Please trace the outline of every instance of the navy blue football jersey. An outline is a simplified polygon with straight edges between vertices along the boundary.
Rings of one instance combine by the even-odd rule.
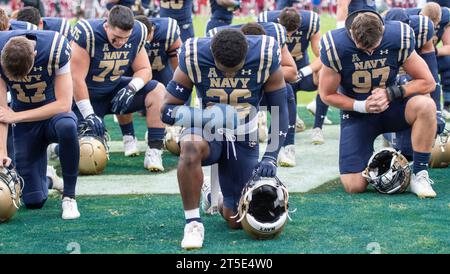
[[[167,52],[179,37],[180,30],[175,19],[169,18],[149,18],[154,24],[155,28],[152,41],[146,41],[145,48],[149,57],[150,62],[152,67],[152,70],[161,71],[167,66],[169,58]]]
[[[450,9],[446,7],[442,7],[441,10],[442,11],[441,20],[438,26],[434,26],[434,32],[437,38],[435,43],[439,43],[442,38],[442,36],[444,33],[446,27],[450,26]],[[422,9],[418,8],[407,8],[409,9],[405,9],[408,14],[411,15],[419,15]]]
[[[341,85],[343,94],[358,100],[365,100],[374,88],[390,86],[394,84],[399,70],[403,64],[414,51],[415,45],[413,30],[407,25],[398,21],[389,21],[385,23],[385,29],[380,46],[370,55],[359,49],[358,49],[345,28],[329,31],[322,37],[321,42],[320,58],[323,64],[332,69],[341,75]]]
[[[58,69],[63,67],[70,61],[71,53],[71,49],[68,40],[58,32],[34,30],[29,31],[25,30],[16,30],[18,31],[0,32],[0,48],[3,48],[10,38],[20,36],[24,36],[37,42],[35,48],[37,54],[34,61],[34,65],[31,71],[25,78],[20,81],[11,81],[5,74],[2,67],[0,65],[0,75],[7,85],[12,97],[12,108],[16,111],[21,111],[40,107],[49,103],[55,101],[54,87],[55,73]]]
[[[400,8],[393,8],[388,11],[385,16],[385,20],[400,21],[407,24],[414,30],[415,40],[415,50],[418,51],[428,42],[433,39],[434,31],[434,26],[432,22],[428,17],[420,15],[408,15],[405,10],[406,9]]]
[[[320,27],[320,19],[318,14],[312,11],[300,11],[301,21],[301,25],[299,29],[294,33],[290,36],[288,36],[286,41],[288,48],[298,67],[300,68],[309,63],[308,57],[307,50],[309,46],[311,37],[319,31]],[[279,23],[279,16],[281,11],[266,11],[260,14],[258,18],[258,22],[274,22]]]
[[[196,88],[197,94],[202,100],[203,108],[212,104],[221,103],[229,104],[235,107],[238,112],[241,119],[247,119],[250,112],[251,106],[258,108],[261,99],[263,94],[263,86],[271,74],[280,68],[280,50],[274,38],[263,35],[261,36],[246,36],[248,43],[248,51],[243,68],[232,78],[228,78],[216,67],[211,49],[211,38],[192,38],[186,41],[181,49],[179,60],[179,67],[190,79],[194,84]],[[187,99],[182,89],[170,93],[177,98]]]
[[[160,0],[160,17],[170,17],[177,20],[178,24],[180,25],[192,23],[192,16],[193,0]]]
[[[69,21],[64,18],[48,17],[44,17],[43,19],[42,17],[43,25],[43,30],[49,30],[58,32],[64,36],[69,40],[69,43],[72,39],[72,33],[71,35],[72,30],[71,26],[69,22]]]
[[[258,23],[265,29],[266,35],[275,38],[279,45],[280,49],[283,48],[286,43],[287,35],[286,37],[286,32],[285,28],[281,24],[272,22],[260,22],[262,23]],[[207,33],[207,37],[212,37],[219,31],[228,28],[239,29],[245,24],[241,24],[239,25],[225,26],[217,27],[213,29],[212,29]]]
[[[371,10],[376,11],[376,7],[375,0],[352,0],[349,5],[348,10],[348,14],[350,14],[358,10]]]
[[[88,74],[86,78],[86,82],[91,96],[99,95],[100,96],[112,92],[119,82],[120,78],[127,71],[131,69],[131,66],[138,52],[144,47],[148,31],[145,25],[136,20],[130,37],[126,44],[122,48],[116,49],[109,43],[106,32],[103,25],[107,20],[99,19],[86,20],[82,19],[75,25],[73,33],[73,41],[86,50],[90,58],[90,65]]]
[[[219,5],[216,0],[210,0],[211,12],[211,19],[229,21],[231,21],[233,17],[233,10],[228,10],[228,8],[223,6]]]
[[[429,0],[426,2],[434,2],[438,3],[441,7],[446,7],[450,8],[450,0]]]
[[[28,22],[23,21],[11,20],[10,21],[10,26],[9,30],[38,30],[38,26],[35,25]]]

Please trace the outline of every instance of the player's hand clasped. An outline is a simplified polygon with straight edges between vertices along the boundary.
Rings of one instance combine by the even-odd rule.
[[[369,113],[380,113],[386,110],[389,106],[389,98],[386,89],[380,88],[375,88],[372,92],[372,93],[366,100],[366,111]]]
[[[8,124],[12,124],[17,122],[16,119],[16,112],[15,112],[11,109],[8,107],[0,107],[0,122],[6,123]]]
[[[136,94],[136,91],[129,85],[118,91],[118,92],[111,101],[112,105],[111,110],[114,113],[121,114],[125,114],[132,102],[135,94]]]

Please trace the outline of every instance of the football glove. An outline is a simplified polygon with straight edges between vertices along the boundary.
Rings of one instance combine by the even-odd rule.
[[[263,157],[263,158],[257,166],[257,170],[256,171],[259,176],[264,177],[275,177],[277,170],[277,166],[276,162],[272,159],[266,158]]]
[[[105,127],[103,122],[102,119],[93,113],[93,114],[88,115],[85,119],[90,128],[93,130],[96,135],[103,137],[105,134]]]
[[[117,92],[117,93],[111,101],[112,105],[111,110],[113,113],[120,114],[124,114],[127,110],[131,104],[133,100],[133,98],[136,92],[132,87],[128,85]]]

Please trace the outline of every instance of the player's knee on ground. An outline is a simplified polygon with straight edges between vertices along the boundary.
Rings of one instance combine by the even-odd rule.
[[[239,219],[236,215],[236,213],[232,210],[228,208],[222,206],[220,209],[220,212],[222,216],[226,221],[229,228],[234,229],[241,229],[242,227],[241,223],[236,221]],[[234,217],[236,218],[233,218]]]
[[[350,194],[353,194],[365,192],[368,183],[367,182],[362,176],[361,174],[353,174],[351,175],[347,174],[345,175],[341,175],[340,179],[345,191]]]
[[[48,198],[44,198],[42,193],[40,192],[34,192],[22,197],[22,201],[24,202],[26,208],[29,209],[39,209],[43,207],[47,199]]]

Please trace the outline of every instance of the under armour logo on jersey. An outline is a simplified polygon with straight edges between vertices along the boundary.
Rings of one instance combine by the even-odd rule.
[[[103,51],[109,51],[109,45],[108,44],[104,44],[103,49]]]
[[[288,125],[288,128],[295,128],[295,125]]]
[[[280,131],[279,136],[282,136],[287,137],[287,132],[284,132]]]
[[[179,86],[178,84],[176,87],[176,90],[180,92],[181,94],[184,90],[184,88]]]
[[[35,67],[34,66],[33,71],[37,72],[35,71],[42,71],[43,69],[41,66],[39,67]]]
[[[160,45],[160,43],[152,43],[152,47],[159,47]]]
[[[344,119],[349,119],[350,118],[349,114],[343,114],[342,117]]]
[[[128,44],[124,44],[124,48],[131,48],[132,46],[132,44],[130,43],[126,43]]]
[[[242,69],[241,74],[244,75],[251,75],[251,69],[248,70]]]
[[[380,50],[380,55],[387,55],[389,51],[388,49],[384,50]]]
[[[167,114],[167,116],[171,116],[173,109],[168,109],[166,116]]]
[[[353,54],[352,57],[352,62],[359,62],[360,60],[357,54]]]

